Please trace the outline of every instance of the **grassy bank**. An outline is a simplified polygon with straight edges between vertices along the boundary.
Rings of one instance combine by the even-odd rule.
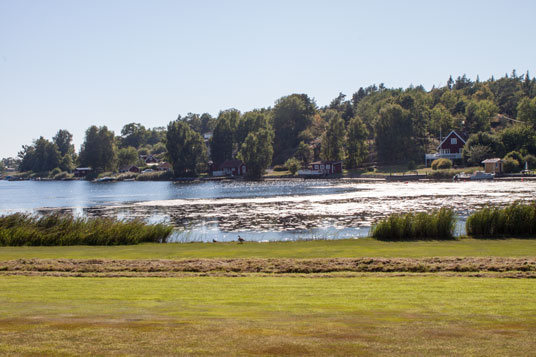
[[[361,239],[305,241],[291,242],[258,243],[248,242],[244,244],[230,243],[195,243],[143,244],[132,246],[80,246],[46,247],[0,247],[0,260],[39,258],[61,258],[84,259],[102,258],[111,259],[176,259],[199,258],[324,258],[351,257],[439,257],[446,256],[473,257],[492,256],[505,257],[536,256],[536,240],[511,239],[497,240],[484,240],[466,239],[450,241],[383,242],[368,238]]]
[[[58,246],[81,245],[117,245],[138,244],[142,242],[165,242],[172,231],[172,227],[162,224],[149,225],[140,220],[126,221],[109,218],[78,218],[57,213],[41,216],[19,213],[0,217],[0,246]]]
[[[346,279],[274,278],[119,278],[112,279],[84,278],[0,277],[0,354],[123,355],[347,355],[530,355],[536,347],[536,341],[533,337],[536,332],[536,284],[529,280],[427,277],[403,277]]]

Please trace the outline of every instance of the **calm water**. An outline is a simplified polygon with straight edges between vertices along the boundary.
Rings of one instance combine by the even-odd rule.
[[[246,239],[260,241],[327,238],[332,239],[366,236],[371,225],[377,220],[394,212],[427,211],[445,206],[453,208],[460,217],[457,232],[462,233],[464,218],[472,211],[487,204],[504,205],[516,200],[535,200],[536,182],[489,182],[431,183],[415,182],[406,183],[378,182],[365,182],[354,180],[279,180],[262,182],[209,182],[193,183],[147,182],[92,183],[83,181],[49,182],[24,181],[20,182],[0,181],[0,214],[22,211],[37,212],[52,210],[66,210],[78,215],[97,216],[106,215],[124,218],[142,218],[150,222],[164,221],[173,224],[177,229],[173,239],[177,241],[218,241],[236,240],[239,234]]]

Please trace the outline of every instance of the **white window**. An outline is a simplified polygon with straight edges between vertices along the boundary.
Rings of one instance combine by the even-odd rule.
[[[328,169],[330,169],[330,164],[326,164],[326,169],[330,170]]]
[[[326,167],[324,165],[320,165],[320,169],[322,170]]]
[[[451,138],[451,145],[456,145],[457,143],[457,138]]]

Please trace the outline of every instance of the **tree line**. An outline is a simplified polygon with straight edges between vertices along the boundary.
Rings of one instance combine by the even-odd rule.
[[[62,129],[50,140],[41,137],[29,145],[24,145],[18,156],[19,170],[37,172],[54,170],[69,171],[76,165],[87,166],[104,171],[115,171],[119,166],[139,163],[140,155],[152,154],[171,162],[175,176],[196,176],[230,159],[239,159],[246,162],[249,178],[259,178],[270,165],[282,165],[295,168],[302,167],[315,160],[343,160],[347,170],[370,164],[405,164],[422,162],[425,153],[434,152],[442,136],[454,129],[465,134],[469,138],[463,152],[464,163],[479,164],[483,158],[508,156],[520,165],[525,157],[536,154],[536,79],[527,73],[518,76],[515,70],[498,79],[472,80],[465,75],[447,79],[446,85],[426,91],[422,86],[404,88],[387,88],[382,84],[361,88],[349,97],[341,93],[326,106],[320,107],[306,94],[293,94],[277,99],[273,106],[242,113],[235,109],[222,110],[216,118],[207,113],[180,116],[165,127],[149,129],[138,123],[126,124],[118,137],[105,126],[88,128],[80,152],[76,152],[72,143],[72,134]],[[210,132],[212,137],[203,137]]]

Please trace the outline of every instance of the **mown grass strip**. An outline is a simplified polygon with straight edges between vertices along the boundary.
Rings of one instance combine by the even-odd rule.
[[[532,355],[536,347],[536,299],[536,286],[531,280],[460,278],[447,278],[438,276],[414,277],[312,279],[291,277],[267,278],[224,278],[220,277],[190,278],[118,278],[114,279],[82,278],[0,277],[0,354],[25,355],[59,354],[64,355],[232,355],[272,356],[276,355],[339,356],[360,355]]]
[[[522,239],[500,239],[491,240],[463,239],[448,241],[421,241],[399,242],[380,241],[369,238],[359,239],[302,241],[265,243],[247,242],[243,244],[231,243],[169,243],[165,244],[145,243],[137,245],[109,246],[42,246],[0,247],[0,261],[6,260],[38,258],[58,259],[62,258],[77,259],[187,259],[210,258],[296,258],[300,259],[315,258],[322,258],[383,257],[406,257],[413,258],[436,257],[536,257],[536,240]]]
[[[101,217],[93,218],[74,217],[57,213],[42,216],[38,216],[22,213],[17,213],[0,217],[0,246],[59,246],[82,245],[121,245],[138,244],[144,242],[165,242],[172,231],[172,227],[162,224],[147,224],[140,220],[127,221]]]

